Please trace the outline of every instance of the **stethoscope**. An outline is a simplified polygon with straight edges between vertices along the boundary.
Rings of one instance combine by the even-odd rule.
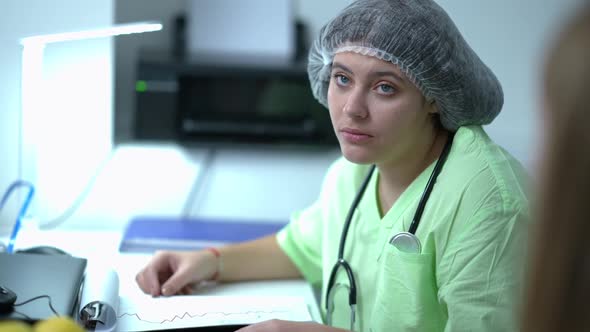
[[[340,268],[343,268],[347,275],[349,283],[349,302],[351,313],[350,330],[353,330],[355,322],[357,298],[356,291],[356,285],[353,272],[349,264],[343,257],[344,249],[347,235],[352,219],[354,213],[369,183],[376,166],[372,165],[353,201],[348,212],[343,229],[339,245],[337,261],[333,267],[330,276],[327,287],[326,297],[327,325],[332,325],[332,314],[334,310],[333,293],[336,274]],[[411,224],[407,232],[401,232],[393,236],[389,242],[399,250],[403,252],[414,253],[421,253],[421,242],[415,234],[421,218],[424,208],[439,174],[444,164],[451,147],[454,136],[454,133],[450,133],[447,141],[432,172],[419,202]]]

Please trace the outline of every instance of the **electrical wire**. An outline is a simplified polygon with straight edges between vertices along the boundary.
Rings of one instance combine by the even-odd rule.
[[[53,313],[54,314],[57,316],[61,316],[53,306],[52,304],[51,297],[48,295],[41,295],[29,299],[17,304],[14,304],[13,307],[21,306],[29,303],[36,300],[43,298],[47,298],[49,307]],[[19,314],[25,315],[23,314],[19,312]]]
[[[209,171],[213,162],[216,152],[214,148],[209,148],[206,153],[201,164],[198,175],[196,177],[190,192],[184,205],[182,217],[186,218],[190,217],[195,205],[198,195],[203,188],[206,178],[207,174]]]
[[[29,189],[26,198],[21,206],[14,225],[12,230],[6,250],[9,253],[13,253],[14,245],[17,235],[21,227],[22,220],[25,216],[34,194],[35,190],[34,186],[29,182],[21,180],[16,180],[11,184],[5,192],[0,202],[0,212],[11,195],[17,188],[21,187],[25,187]]]
[[[109,154],[100,164],[97,170],[94,175],[92,175],[89,181],[86,185],[82,191],[76,198],[72,204],[60,215],[54,218],[45,221],[39,222],[38,227],[42,230],[46,230],[55,228],[70,218],[76,212],[90,192],[97,180],[99,176],[104,170],[109,162],[112,158],[114,154],[114,149]]]

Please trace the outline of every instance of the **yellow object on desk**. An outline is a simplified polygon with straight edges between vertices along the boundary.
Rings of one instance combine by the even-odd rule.
[[[0,321],[0,332],[31,332],[33,331],[31,326],[23,322],[19,321]]]
[[[0,332],[84,332],[84,329],[76,323],[71,318],[65,317],[54,317],[38,322],[31,326],[23,322],[17,321],[0,321]]]

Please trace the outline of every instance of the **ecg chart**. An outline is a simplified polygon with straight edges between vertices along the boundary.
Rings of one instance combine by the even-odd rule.
[[[154,298],[147,301],[128,301],[122,300],[119,304],[117,319],[117,330],[137,330],[172,329],[190,327],[248,324],[259,322],[271,319],[278,319],[300,321],[312,321],[303,297],[278,296],[177,296],[168,298]]]

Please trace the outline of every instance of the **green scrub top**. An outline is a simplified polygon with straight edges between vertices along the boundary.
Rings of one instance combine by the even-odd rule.
[[[522,166],[508,153],[492,141],[480,126],[471,126],[458,129],[446,162],[431,193],[416,233],[422,244],[422,252],[418,254],[403,253],[388,243],[392,236],[408,229],[434,164],[425,169],[406,189],[383,218],[380,217],[377,187],[379,172],[375,171],[351,222],[343,257],[351,265],[356,279],[357,293],[357,315],[355,331],[517,331],[516,308],[522,277],[522,268],[529,214],[526,186],[527,175]],[[277,234],[278,243],[310,283],[321,287],[321,310],[325,320],[325,297],[328,279],[337,256],[341,233],[348,210],[361,183],[369,170],[369,166],[353,164],[340,157],[328,170],[318,200],[310,207],[293,215],[291,222]],[[346,275],[341,268],[336,279],[333,325],[348,329],[350,320]]]

